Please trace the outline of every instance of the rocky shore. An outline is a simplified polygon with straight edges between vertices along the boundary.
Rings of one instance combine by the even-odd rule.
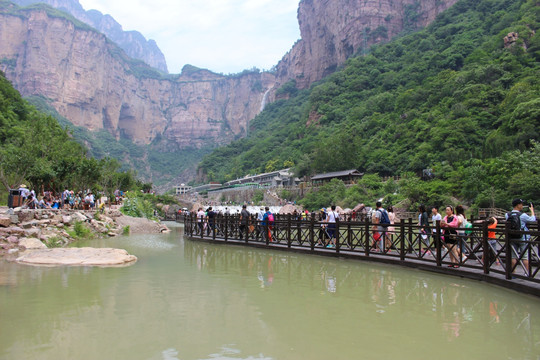
[[[107,209],[102,213],[95,211],[69,210],[32,210],[18,208],[14,209],[0,208],[0,255],[10,254],[15,255],[22,251],[29,249],[43,249],[64,247],[78,239],[81,231],[92,236],[102,237],[106,236],[112,237],[128,233],[160,233],[170,231],[166,226],[147,219],[125,216],[117,209]]]

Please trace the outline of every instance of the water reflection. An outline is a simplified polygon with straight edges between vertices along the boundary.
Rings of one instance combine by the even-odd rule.
[[[169,360],[208,359],[416,359],[420,358],[453,359],[537,359],[540,352],[540,302],[536,299],[474,281],[466,281],[398,267],[228,245],[214,245],[182,240],[180,233],[173,229],[173,233],[165,235],[122,237],[95,242],[90,245],[125,248],[140,260],[129,268],[109,269],[85,267],[40,268],[0,262],[0,359],[165,359]]]
[[[238,271],[241,276],[256,279],[261,289],[270,291],[281,283],[287,289],[309,287],[305,293],[314,296],[309,290],[317,289],[320,296],[333,296],[338,304],[341,299],[354,299],[362,312],[367,310],[384,317],[406,318],[411,321],[418,321],[438,324],[446,342],[452,343],[464,337],[469,337],[480,329],[482,333],[480,338],[500,339],[499,330],[512,332],[515,338],[508,351],[508,358],[516,358],[511,352],[516,349],[528,349],[527,355],[537,360],[540,349],[539,307],[536,299],[478,282],[452,278],[398,267],[331,259],[307,255],[238,247],[227,245],[215,245],[193,242],[185,242],[184,255],[189,264],[196,264],[199,271],[214,274]],[[424,336],[420,332],[417,337],[420,342]],[[345,312],[356,310],[352,308],[340,310]],[[516,297],[523,301],[515,302]]]

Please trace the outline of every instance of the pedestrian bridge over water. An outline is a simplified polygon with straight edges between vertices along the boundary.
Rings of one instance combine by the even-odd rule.
[[[519,241],[510,239],[511,230],[503,224],[495,230],[495,244],[488,242],[488,233],[487,222],[480,220],[474,222],[472,228],[456,229],[464,235],[455,235],[455,245],[445,240],[439,221],[427,231],[428,236],[422,236],[420,226],[413,224],[412,219],[402,220],[394,226],[394,230],[385,232],[385,237],[381,237],[369,221],[341,221],[336,223],[335,246],[331,247],[323,246],[328,241],[325,223],[318,221],[313,217],[307,221],[293,219],[290,215],[278,216],[272,226],[263,226],[254,219],[250,220],[248,226],[241,226],[239,217],[225,215],[216,217],[213,223],[201,223],[193,216],[186,216],[181,219],[185,223],[184,231],[186,238],[197,241],[206,241],[236,245],[242,245],[341,257],[366,261],[373,261],[410,267],[480,280],[538,296],[540,296],[540,232],[537,225],[532,226],[530,231],[520,233],[531,236],[525,243],[524,250],[517,253],[513,245]],[[458,251],[459,260],[457,264],[451,261],[451,251]],[[517,261],[513,266],[510,252],[512,252]]]

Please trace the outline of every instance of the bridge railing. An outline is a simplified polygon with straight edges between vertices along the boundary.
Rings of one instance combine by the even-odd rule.
[[[439,222],[423,229],[411,219],[401,221],[388,227],[378,227],[365,218],[361,221],[338,221],[333,225],[319,220],[312,216],[306,220],[296,219],[290,216],[277,216],[273,224],[265,224],[251,217],[244,225],[238,216],[218,215],[212,220],[199,221],[195,216],[191,215],[184,218],[185,234],[190,238],[217,241],[265,245],[269,247],[284,247],[316,252],[331,252],[363,257],[382,257],[399,261],[425,263],[441,267],[465,268],[479,270],[486,274],[494,273],[504,275],[506,279],[518,278],[540,283],[540,232],[536,224],[530,227],[534,230],[515,232],[503,224],[494,229],[488,229],[487,221],[479,220],[474,222],[472,228],[458,228],[454,234],[445,233]],[[510,235],[514,234],[523,236],[523,240],[513,240]],[[492,238],[488,237],[490,232],[496,235]]]

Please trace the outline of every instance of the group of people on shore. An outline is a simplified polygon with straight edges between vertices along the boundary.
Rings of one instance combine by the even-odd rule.
[[[29,190],[25,184],[21,184],[18,190],[22,201],[22,207],[30,209],[60,209],[83,210],[90,210],[102,205],[91,190],[87,190],[76,192],[75,191],[66,189],[60,193],[56,193],[52,191],[45,191],[38,197],[34,189]]]

